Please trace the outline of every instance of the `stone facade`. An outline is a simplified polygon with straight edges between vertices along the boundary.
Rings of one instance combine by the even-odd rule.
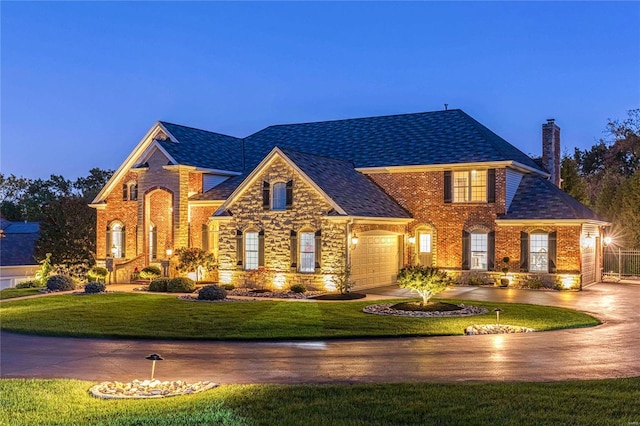
[[[339,272],[343,267],[346,256],[347,237],[346,232],[346,221],[339,222],[323,218],[332,207],[324,197],[291,168],[285,161],[277,156],[227,208],[232,214],[231,218],[224,217],[212,220],[219,225],[219,274],[221,282],[242,286],[253,284],[253,273],[242,269],[238,264],[237,249],[237,232],[251,230],[264,231],[264,265],[276,287],[287,287],[291,285],[301,283],[311,288],[325,288],[331,275]],[[320,268],[314,273],[300,273],[291,267],[291,231],[307,231],[312,232],[321,231],[321,253]],[[263,196],[263,182],[275,183],[293,181],[293,201],[291,209],[275,211],[264,209],[262,204]]]

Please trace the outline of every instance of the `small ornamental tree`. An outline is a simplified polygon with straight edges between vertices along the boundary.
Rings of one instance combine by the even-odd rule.
[[[346,263],[339,273],[332,277],[332,280],[336,289],[342,294],[348,293],[355,284],[351,279],[351,273],[350,266]]]
[[[53,271],[53,266],[51,262],[51,253],[46,253],[45,258],[39,262],[41,265],[40,269],[36,272],[35,276],[35,280],[40,281],[41,286],[45,286],[48,278]]]
[[[200,278],[201,268],[209,272],[215,270],[217,266],[216,260],[212,253],[210,253],[199,248],[189,248],[183,247],[176,250],[176,255],[179,262],[177,266],[177,270],[182,273],[189,272],[195,272],[195,281],[199,283],[201,276]]]
[[[445,290],[449,282],[449,278],[445,272],[433,267],[418,265],[406,266],[400,270],[397,276],[398,285],[402,288],[407,288],[419,293],[422,298],[422,306],[427,305],[431,297]]]

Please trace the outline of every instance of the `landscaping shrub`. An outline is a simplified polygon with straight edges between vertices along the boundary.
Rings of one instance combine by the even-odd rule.
[[[234,289],[235,289],[235,285],[231,284],[225,284],[221,286],[225,289],[225,290],[230,291]]]
[[[31,288],[38,288],[43,287],[42,283],[37,279],[31,279],[33,280],[29,280],[18,283],[18,284],[14,287],[18,289]]]
[[[195,282],[189,278],[185,277],[177,277],[170,280],[167,285],[167,292],[174,293],[190,293],[195,291],[196,287]]]
[[[307,291],[306,287],[302,284],[295,284],[290,287],[290,290],[295,293],[304,293]]]
[[[530,278],[527,283],[527,287],[531,289],[539,289],[543,288],[544,285],[541,279],[537,278]]]
[[[223,288],[219,286],[215,285],[207,285],[200,289],[198,293],[198,300],[221,300],[225,299],[227,295],[227,291]]]
[[[68,276],[62,275],[52,275],[47,279],[46,286],[48,290],[55,291],[65,291],[74,290],[76,286],[74,280]]]
[[[106,286],[104,283],[96,282],[91,282],[87,284],[86,284],[84,288],[84,292],[93,294],[96,293],[100,293],[106,291]]]
[[[148,291],[157,292],[167,292],[168,285],[171,280],[172,279],[166,278],[156,278],[156,279],[150,282],[149,286]]]
[[[480,286],[485,285],[485,282],[483,278],[479,277],[470,277],[468,281],[468,285],[473,286]]]
[[[154,280],[154,279],[159,277],[163,273],[162,272],[159,267],[151,265],[146,267],[141,270],[139,276],[143,279],[149,279]]]
[[[99,282],[104,283],[106,278],[108,274],[108,270],[107,269],[103,267],[99,267],[95,266],[87,272],[87,278],[89,282]]]

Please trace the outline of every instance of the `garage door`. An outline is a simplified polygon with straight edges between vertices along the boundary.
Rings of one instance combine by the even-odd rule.
[[[394,234],[360,234],[358,243],[351,253],[351,277],[355,284],[354,289],[361,289],[394,284],[398,270],[399,259],[398,258],[398,236]]]

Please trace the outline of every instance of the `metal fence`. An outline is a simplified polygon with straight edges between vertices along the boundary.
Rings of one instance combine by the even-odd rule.
[[[605,248],[603,262],[603,272],[605,276],[622,277],[640,277],[640,250]]]

